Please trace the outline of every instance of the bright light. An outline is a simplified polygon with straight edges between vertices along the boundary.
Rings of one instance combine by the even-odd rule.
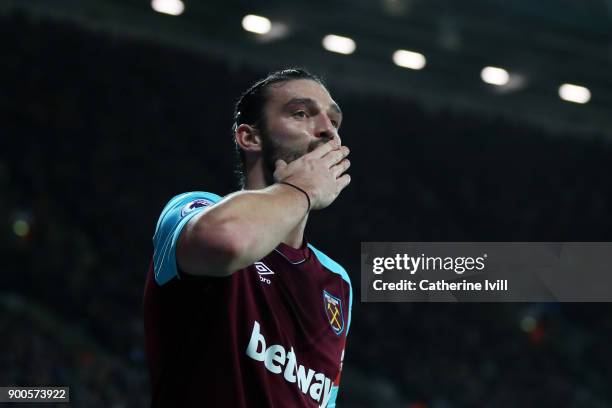
[[[393,55],[393,60],[396,65],[407,68],[417,70],[424,68],[426,64],[426,60],[425,56],[419,53],[405,50],[397,50]]]
[[[246,15],[242,21],[242,27],[247,31],[262,35],[270,32],[272,26],[271,21],[267,18],[261,16],[253,15]]]
[[[322,42],[324,48],[329,51],[347,55],[353,53],[356,48],[355,42],[350,38],[331,34],[325,36]]]
[[[162,13],[177,16],[183,13],[185,7],[183,2],[180,0],[152,0],[151,5],[154,10],[160,13]]]
[[[14,222],[13,227],[13,231],[16,235],[20,237],[24,237],[28,234],[30,229],[29,225],[26,221],[22,219],[19,219]]]
[[[481,77],[483,81],[490,84],[499,86],[506,85],[510,78],[509,73],[504,69],[496,67],[486,66],[481,72]]]
[[[559,95],[563,100],[576,103],[583,104],[587,103],[591,98],[591,93],[588,88],[576,85],[570,84],[562,84],[559,89]]]

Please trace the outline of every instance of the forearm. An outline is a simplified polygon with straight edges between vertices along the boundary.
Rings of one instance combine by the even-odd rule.
[[[183,246],[188,248],[191,258],[181,267],[186,267],[190,273],[209,275],[226,275],[245,267],[262,258],[273,250],[306,216],[308,208],[308,201],[305,195],[293,187],[281,184],[275,184],[264,189],[255,191],[243,191],[232,194],[190,222],[183,233],[185,241]]]

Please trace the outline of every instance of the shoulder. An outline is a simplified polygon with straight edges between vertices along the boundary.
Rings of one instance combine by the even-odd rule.
[[[308,244],[308,246],[312,251],[322,265],[331,271],[339,275],[350,285],[350,279],[347,272],[342,266],[327,255],[315,247],[311,244]]]
[[[162,233],[169,227],[175,226],[175,224],[189,215],[199,211],[198,210],[213,205],[222,199],[216,194],[208,192],[196,191],[194,192],[188,192],[177,195],[170,199],[163,209],[158,220],[156,227],[155,235]]]
[[[178,275],[177,271],[176,256],[175,250],[177,241],[181,231],[187,222],[194,216],[209,207],[220,201],[222,197],[214,193],[199,191],[188,192],[177,195],[170,199],[163,209],[158,220],[153,238],[154,254],[154,266],[156,281],[161,285]]]
[[[223,198],[218,195],[213,193],[200,191],[194,191],[192,192],[186,192],[175,196],[169,200],[163,209],[157,226],[157,229],[164,220],[164,217],[169,215],[178,209],[181,211],[176,215],[183,217],[198,208],[204,207],[215,204]]]
[[[313,252],[321,264],[326,268],[332,272],[338,274],[348,285],[349,290],[348,291],[348,305],[347,334],[350,327],[352,311],[353,295],[352,285],[348,274],[344,268],[338,263],[332,259],[324,253],[316,248],[312,245],[308,243],[308,246]]]

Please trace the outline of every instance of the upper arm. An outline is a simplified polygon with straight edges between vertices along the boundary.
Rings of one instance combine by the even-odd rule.
[[[158,284],[162,285],[174,278],[178,276],[177,259],[176,251],[179,238],[184,227],[194,216],[200,213],[208,207],[221,200],[221,197],[213,193],[201,192],[192,192],[179,195],[170,200],[163,210],[159,218],[153,239],[154,251],[153,263],[154,263],[155,278]]]

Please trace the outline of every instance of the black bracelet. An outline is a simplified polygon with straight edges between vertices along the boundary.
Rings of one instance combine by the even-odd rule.
[[[308,203],[308,207],[307,212],[309,212],[311,208],[311,201],[309,196],[307,192],[301,188],[291,183],[284,181],[280,181],[279,184],[284,184],[292,187],[300,191],[306,196]]]

